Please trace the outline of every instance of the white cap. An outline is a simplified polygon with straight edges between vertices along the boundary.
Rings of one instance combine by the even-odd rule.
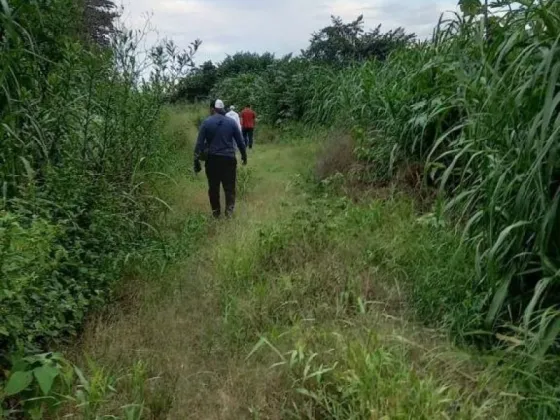
[[[219,99],[218,98],[215,102],[214,108],[215,107],[217,109],[224,109],[225,107],[223,101]]]
[[[233,105],[231,105],[230,108],[231,110],[235,110],[235,106]]]

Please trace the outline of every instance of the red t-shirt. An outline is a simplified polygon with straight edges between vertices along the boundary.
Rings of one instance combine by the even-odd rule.
[[[246,108],[241,112],[242,126],[243,128],[248,129],[253,129],[255,126],[256,113],[251,109],[250,108]]]

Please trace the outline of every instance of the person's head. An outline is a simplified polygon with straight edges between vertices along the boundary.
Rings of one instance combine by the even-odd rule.
[[[249,108],[251,108],[251,104],[247,104],[246,107],[247,108],[251,109]]]
[[[232,104],[229,108],[230,111],[235,111],[236,107],[233,105]]]
[[[225,112],[225,107],[223,101],[219,99],[212,100],[210,104],[210,111],[212,115],[217,113],[224,114]]]

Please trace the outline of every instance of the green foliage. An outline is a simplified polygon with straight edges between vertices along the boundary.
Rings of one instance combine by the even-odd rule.
[[[556,308],[558,303],[557,279],[560,266],[558,191],[560,168],[558,164],[558,80],[560,65],[558,2],[550,1],[528,1],[518,8],[503,9],[490,16],[487,29],[476,18],[480,11],[478,2],[464,2],[465,18],[458,16],[440,23],[431,41],[407,46],[392,53],[384,63],[374,59],[346,69],[329,69],[302,63],[300,70],[288,71],[293,60],[270,68],[266,75],[253,76],[253,89],[246,89],[249,78],[223,81],[217,90],[221,96],[235,98],[249,92],[253,95],[256,110],[273,122],[294,118],[313,124],[339,125],[352,131],[358,157],[370,163],[376,180],[391,181],[400,165],[423,164],[426,181],[436,186],[446,200],[445,210],[455,218],[464,230],[464,238],[477,252],[475,264],[477,275],[476,285],[462,304],[475,309],[469,327],[492,329],[507,324],[523,325],[524,337],[536,349],[550,348],[549,333],[555,331],[556,312],[543,312],[548,308]],[[335,23],[342,35],[357,36],[361,23],[359,19],[352,24]],[[454,294],[442,283],[430,299],[449,298]],[[333,32],[329,30],[317,38],[317,42]],[[531,334],[534,328],[542,329],[541,334]]]
[[[219,287],[224,326],[222,332],[229,352],[246,352],[247,358],[241,368],[267,375],[267,383],[281,384],[272,394],[267,387],[264,393],[278,400],[278,405],[258,413],[266,419],[268,412],[280,414],[282,418],[323,418],[346,419],[377,418],[508,418],[518,409],[515,385],[507,384],[508,377],[491,368],[487,379],[471,358],[457,355],[441,341],[429,344],[431,339],[425,330],[415,337],[415,326],[403,327],[412,307],[432,318],[444,316],[446,322],[470,322],[469,317],[478,311],[468,304],[462,305],[475,276],[471,256],[447,227],[428,218],[419,219],[413,201],[405,197],[396,196],[386,200],[366,200],[359,204],[331,193],[334,180],[327,180],[317,189],[308,190],[309,199],[283,211],[285,218],[256,225],[257,235],[246,235],[237,245],[245,252],[240,256],[228,241],[222,254],[212,264],[220,269]],[[454,293],[444,302],[434,300],[433,292],[444,286]],[[547,398],[530,394],[536,408],[546,406]],[[467,372],[474,382],[458,373]]]
[[[227,102],[241,106],[251,103],[259,106],[259,112],[270,122],[276,123],[288,119],[300,119],[303,115],[310,86],[321,66],[343,67],[372,58],[384,60],[395,50],[405,47],[413,42],[415,35],[405,33],[403,27],[383,33],[380,25],[373,30],[366,32],[363,27],[363,16],[352,22],[346,24],[339,18],[333,17],[331,25],[314,34],[308,48],[298,57],[287,56],[277,59],[270,53],[259,54],[244,52],[238,52],[216,65],[210,62],[192,70],[180,83],[171,100],[176,101],[184,100],[191,101],[205,99],[210,95],[226,98]]]
[[[383,34],[379,25],[374,31],[364,32],[362,17],[346,25],[338,18],[333,18],[333,25],[325,28],[313,36],[309,48],[299,57],[287,56],[276,60],[252,70],[247,67],[236,66],[240,72],[225,72],[211,91],[212,95],[223,98],[229,103],[240,104],[251,103],[263,120],[275,124],[281,124],[288,120],[303,120],[309,111],[310,102],[314,97],[329,93],[327,89],[332,90],[323,82],[330,81],[336,72],[333,68],[343,67],[372,58],[384,61],[392,52],[405,47],[412,42],[414,35],[407,35],[401,28]],[[334,102],[323,102],[322,106],[335,106]],[[349,103],[354,98],[348,97]]]
[[[0,272],[4,280],[0,292],[0,317],[3,321],[0,328],[2,348],[7,348],[15,344],[19,347],[34,346],[36,337],[52,335],[57,335],[59,331],[70,329],[72,315],[82,319],[85,300],[72,299],[70,290],[64,290],[64,285],[51,277],[53,273],[61,270],[68,257],[68,252],[59,242],[62,236],[61,227],[37,218],[30,220],[13,213],[4,212],[0,212],[0,237],[2,241],[0,252]],[[65,302],[65,308],[61,311],[60,301]],[[31,222],[27,228],[21,224]],[[78,292],[83,295],[83,289]]]
[[[273,54],[266,52],[261,54],[246,52],[238,52],[232,55],[228,55],[217,67],[217,75],[219,79],[230,77],[245,73],[254,73],[258,74],[264,72],[271,65],[275,62],[275,58]]]
[[[482,6],[480,0],[460,0],[459,3],[461,10],[465,16],[473,16],[477,14],[481,11]]]
[[[423,166],[425,182],[437,188],[440,194],[438,213],[421,219],[420,226],[395,236],[407,238],[406,243],[397,243],[408,255],[373,244],[369,252],[370,263],[413,276],[408,291],[421,318],[443,325],[462,338],[476,335],[497,345],[496,332],[512,334],[513,350],[523,360],[517,368],[527,380],[530,398],[523,407],[542,418],[557,416],[556,408],[548,407],[545,399],[556,400],[557,373],[547,355],[557,354],[560,326],[558,275],[560,271],[559,219],[559,128],[560,22],[558,1],[499,2],[497,11],[490,9],[486,27],[480,20],[481,2],[463,2],[464,15],[440,22],[431,41],[411,45],[394,51],[385,61],[371,60],[342,69],[302,65],[301,72],[289,72],[289,88],[275,98],[275,84],[286,76],[272,65],[267,74],[253,78],[254,108],[271,121],[284,121],[279,115],[316,125],[340,126],[351,132],[356,145],[356,157],[367,162],[375,181],[391,181],[399,168],[411,164]],[[329,249],[335,236],[328,228],[340,220],[331,214],[315,223],[321,213],[315,209],[301,219],[306,221],[266,234],[262,248],[266,263],[278,267],[305,264],[310,254],[308,246]],[[288,102],[296,90],[303,112],[274,112],[276,104]],[[220,96],[236,98],[236,87],[247,84],[235,80],[222,82]],[[456,222],[458,235],[449,233],[449,228],[437,229],[444,213]],[[285,241],[284,232],[298,236],[297,247]],[[535,381],[534,373],[547,374],[547,380]],[[353,231],[353,225],[343,223],[338,229]],[[386,238],[393,245],[395,235]]]
[[[402,199],[394,202],[376,202],[366,206],[356,206],[348,199],[336,199],[328,194],[322,198],[311,201],[306,207],[300,210],[284,225],[277,225],[272,230],[261,232],[258,250],[266,267],[297,267],[305,264],[318,250],[335,253],[342,242],[351,238],[360,243],[361,252],[356,262],[364,267],[376,267],[383,270],[387,278],[398,279],[403,283],[409,282],[409,295],[418,314],[427,319],[436,319],[456,334],[470,330],[480,322],[482,305],[485,297],[477,283],[473,265],[473,256],[446,227],[433,222],[434,218],[425,217],[418,219],[413,203]],[[322,189],[328,191],[333,189],[333,178],[322,182]]]
[[[446,419],[451,416],[456,419],[491,418],[506,418],[514,413],[514,409],[498,399],[479,405],[475,402],[480,399],[476,391],[459,389],[456,385],[450,386],[443,383],[445,374],[435,375],[423,366],[423,361],[409,362],[409,353],[414,344],[403,337],[401,346],[383,342],[383,338],[374,332],[363,333],[364,338],[344,337],[335,332],[314,330],[314,339],[302,334],[293,349],[283,353],[265,338],[254,347],[255,352],[266,346],[277,354],[279,361],[270,368],[284,371],[291,385],[291,393],[287,395],[288,401],[285,408],[284,419],[313,419],[317,418],[342,419],[386,418],[397,419]],[[467,391],[473,394],[466,397]]]
[[[0,413],[5,419],[26,418],[35,419],[58,418],[63,414],[74,412],[84,419],[97,419],[107,411],[105,406],[110,398],[117,390],[118,384],[130,387],[130,403],[115,410],[111,418],[133,420],[140,420],[144,411],[144,402],[147,377],[144,365],[140,363],[131,366],[127,377],[117,378],[108,375],[106,371],[89,362],[88,375],[57,353],[47,353],[24,357],[14,356],[7,377],[6,385],[0,389],[0,402],[5,409]]]
[[[349,23],[344,23],[340,17],[332,17],[332,25],[324,28],[312,36],[309,47],[302,51],[302,56],[309,60],[333,66],[346,66],[354,62],[359,62],[369,59],[385,60],[392,51],[407,46],[415,39],[415,34],[406,34],[403,28],[399,27],[386,33],[381,33],[381,25],[366,33],[363,28],[364,22],[362,14],[357,19]]]
[[[84,27],[83,29],[86,34],[86,39],[103,46],[109,46],[110,38],[114,34],[116,29],[114,23],[115,19],[119,16],[114,0],[81,0],[83,11]]]
[[[187,77],[183,78],[179,83],[179,85],[171,98],[172,102],[185,101],[199,101],[207,99],[213,86],[215,85],[218,79],[217,68],[211,61],[207,61],[200,66],[193,69],[192,70]]]
[[[308,202],[283,222],[261,228],[250,257],[235,260],[235,265],[224,267],[228,275],[223,294],[227,309],[228,327],[238,332],[234,342],[239,345],[254,339],[258,331],[269,331],[277,342],[284,343],[286,335],[296,332],[295,349],[286,353],[282,349],[272,349],[280,358],[273,368],[286,368],[293,393],[289,398],[288,410],[294,418],[314,418],[321,414],[331,418],[362,418],[373,410],[405,418],[413,411],[419,418],[438,416],[455,406],[448,398],[462,406],[455,418],[500,418],[508,412],[508,403],[490,404],[462,404],[466,392],[483,393],[472,398],[487,398],[490,383],[518,397],[511,401],[522,418],[553,418],[558,415],[557,356],[536,356],[532,347],[534,341],[501,336],[504,341],[511,339],[506,354],[496,350],[491,357],[502,361],[503,371],[493,370],[491,382],[478,391],[453,389],[453,380],[437,385],[443,374],[425,371],[417,359],[412,363],[406,360],[408,352],[394,343],[385,347],[376,334],[382,334],[384,321],[376,320],[376,314],[381,310],[391,320],[401,304],[404,312],[413,311],[434,326],[441,326],[466,340],[470,332],[484,319],[483,307],[490,292],[478,281],[474,265],[474,250],[460,240],[438,214],[419,215],[413,201],[401,196],[355,204],[351,200],[330,195],[337,180],[325,180]],[[328,344],[322,343],[323,331],[341,323],[345,327],[329,335]],[[251,353],[272,344],[263,338]],[[432,360],[433,352],[422,348],[419,352]],[[356,328],[358,339],[347,331]],[[433,391],[441,387],[446,388],[442,394]],[[401,343],[414,345],[407,337]]]
[[[212,96],[226,98],[227,102],[237,106],[238,110],[248,104],[256,103],[259,92],[263,92],[257,85],[258,81],[260,80],[256,74],[247,73],[223,79],[219,81],[211,92]],[[227,97],[222,96],[222,92],[229,92]]]
[[[254,170],[250,167],[246,166],[242,166],[238,168],[237,179],[237,194],[241,197],[245,196],[252,187],[254,183],[254,176],[253,172]]]
[[[556,276],[559,258],[556,244],[557,180],[558,167],[555,160],[557,137],[554,119],[557,112],[554,100],[558,93],[556,81],[558,48],[555,42],[560,25],[550,26],[556,20],[552,2],[535,3],[503,15],[491,29],[492,39],[486,43],[481,25],[457,20],[442,24],[433,42],[395,54],[385,65],[371,63],[333,75],[334,81],[326,80],[309,106],[311,120],[324,122],[337,119],[363,127],[368,135],[362,136],[359,151],[361,157],[378,162],[426,161],[426,170],[449,199],[447,207],[466,225],[466,235],[478,248],[477,265],[481,294],[495,296],[480,309],[487,311],[486,326],[492,326],[497,319],[518,322],[524,313],[527,318],[538,317],[538,306],[527,306],[531,298],[545,307],[556,302],[556,298],[543,299],[535,284]],[[537,27],[545,17],[549,29],[547,33],[528,32],[527,27]],[[371,131],[371,121],[375,121],[375,132]],[[550,52],[543,55],[541,48]]]
[[[318,75],[324,71],[321,67],[313,65],[307,59],[286,57],[272,64],[265,73],[259,74],[251,73],[243,74],[221,80],[213,89],[212,94],[223,98],[230,103],[243,105],[247,103],[252,104],[262,121],[278,125],[289,120],[295,120],[303,118],[306,110],[306,103],[309,99],[309,89]]]
[[[0,401],[9,407],[4,413],[6,418],[10,418],[14,415],[24,412],[32,419],[42,419],[46,415],[54,413],[62,401],[57,394],[70,392],[74,378],[73,366],[59,354],[47,353],[24,357],[14,356],[7,380],[3,390],[0,394]]]
[[[260,54],[245,52],[239,52],[233,55],[228,55],[222,62],[215,65],[210,61],[205,62],[201,66],[193,68],[186,77],[181,80],[172,97],[172,102],[185,101],[192,102],[202,100],[206,100],[211,93],[217,83],[240,75],[251,74],[255,75],[260,74],[266,71],[268,67],[276,62],[273,54],[269,53]],[[252,79],[246,86],[249,88],[252,86]],[[241,107],[247,103],[239,104]]]
[[[49,346],[51,342],[76,334],[88,311],[103,304],[108,298],[125,265],[152,236],[153,228],[148,225],[151,215],[162,209],[162,203],[147,193],[150,174],[157,170],[163,157],[169,153],[161,128],[163,122],[160,112],[164,99],[176,79],[192,61],[192,55],[199,44],[194,44],[189,52],[181,52],[169,42],[154,49],[149,55],[155,68],[148,81],[143,81],[135,53],[142,34],[124,30],[110,38],[110,49],[81,43],[81,8],[72,1],[29,2],[16,0],[0,4],[0,109],[0,262],[0,365],[4,366],[11,352],[34,353]],[[46,369],[34,371],[39,389],[49,388],[49,373]],[[9,383],[11,392],[26,384],[30,374],[20,373]],[[102,2],[87,2],[91,5],[103,5]]]

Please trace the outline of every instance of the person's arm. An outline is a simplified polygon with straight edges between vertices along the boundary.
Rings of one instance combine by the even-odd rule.
[[[234,139],[241,154],[243,163],[246,164],[247,162],[247,157],[245,141],[244,141],[240,130],[236,128],[235,130],[234,128]]]
[[[195,161],[198,161],[199,159],[200,154],[203,150],[206,139],[206,134],[207,130],[206,126],[206,122],[203,122],[200,127],[194,151],[194,157]]]

